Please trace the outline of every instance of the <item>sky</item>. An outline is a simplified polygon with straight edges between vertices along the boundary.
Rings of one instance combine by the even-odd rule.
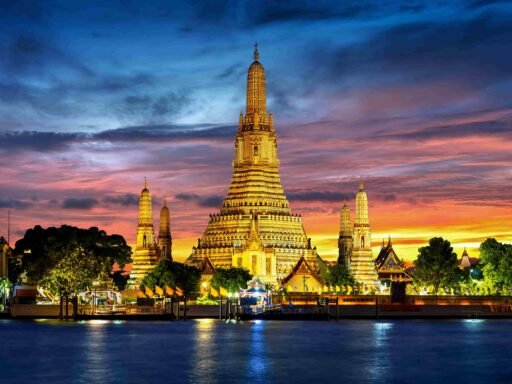
[[[373,247],[377,253],[383,238],[391,237],[398,256],[412,261],[431,237],[440,236],[450,240],[459,256],[467,246],[470,256],[478,256],[478,245],[489,236],[505,242],[512,242],[512,5],[498,1],[403,2],[373,1],[225,1],[182,2],[156,1],[0,1],[0,235],[7,235],[7,211],[11,210],[11,243],[35,225],[97,227],[123,235],[130,244],[135,240],[138,197],[146,176],[152,193],[155,228],[164,197],[170,206],[173,256],[183,262],[206,227],[209,214],[218,212],[230,182],[235,132],[239,113],[245,109],[245,81],[256,40],[267,78],[267,108],[273,112],[278,138],[282,182],[294,213],[302,214],[305,229],[323,258],[336,259],[340,209],[345,201],[353,208],[360,178],[364,181],[368,195]]]

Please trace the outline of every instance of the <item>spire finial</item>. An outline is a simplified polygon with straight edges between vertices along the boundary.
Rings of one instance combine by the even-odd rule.
[[[258,43],[256,42],[255,41],[254,49],[254,53],[253,58],[254,56],[254,61],[258,61],[259,59]]]
[[[148,189],[147,188],[148,186],[147,183],[147,177],[144,177],[144,188]]]
[[[167,198],[168,197],[164,196],[164,207],[168,206],[167,205]]]
[[[359,185],[360,192],[361,191],[365,190],[364,189],[364,184],[362,179],[361,178]]]
[[[391,246],[392,244],[391,237],[392,236],[388,235],[388,246]]]

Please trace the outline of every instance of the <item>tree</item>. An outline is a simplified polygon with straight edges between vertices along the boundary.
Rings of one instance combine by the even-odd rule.
[[[58,258],[57,263],[51,268],[46,273],[39,281],[40,285],[55,295],[62,297],[76,296],[77,294],[86,290],[91,286],[94,279],[98,277],[98,272],[101,268],[101,261],[95,258],[77,243],[73,242],[68,244],[65,248],[53,249],[48,251],[58,253],[54,257]]]
[[[98,276],[101,271],[110,274],[115,263],[122,267],[130,260],[131,250],[121,235],[109,235],[104,231],[94,227],[85,229],[64,225],[59,228],[52,227],[45,229],[40,226],[27,230],[24,237],[16,242],[13,254],[13,265],[17,265],[11,278],[14,282],[18,280],[21,273],[26,272],[28,279],[37,285],[51,271],[55,268],[62,259],[78,252],[85,256],[89,263],[86,267]]]
[[[228,290],[229,293],[238,292],[240,288],[245,289],[247,288],[247,284],[253,277],[247,269],[242,268],[238,268],[232,267],[233,268],[225,269],[219,268],[215,270],[211,282],[211,286],[217,289],[224,288]]]
[[[432,292],[437,295],[440,288],[450,288],[455,286],[457,281],[457,256],[454,252],[449,241],[439,237],[430,239],[428,246],[419,248],[419,254],[415,264],[416,267],[414,275],[417,284],[432,288]]]
[[[338,264],[329,266],[326,272],[325,279],[328,284],[332,286],[354,286],[355,280],[352,274],[348,268],[343,264]]]
[[[141,284],[141,287],[147,287],[154,289],[156,285],[162,287],[167,286],[174,289],[178,288],[182,289],[185,295],[190,297],[196,295],[199,289],[201,273],[197,268],[180,263],[170,261],[165,259],[160,261],[158,265],[146,275]]]
[[[485,284],[489,287],[492,292],[509,294],[512,289],[512,244],[506,244],[498,242],[495,238],[489,238],[480,245],[480,263],[482,266],[482,271],[484,278]]]

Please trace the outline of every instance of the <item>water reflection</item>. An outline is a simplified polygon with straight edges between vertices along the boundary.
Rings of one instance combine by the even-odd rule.
[[[87,332],[86,338],[83,344],[84,352],[84,357],[85,367],[87,367],[86,372],[82,372],[83,376],[87,371],[87,377],[95,382],[103,378],[108,377],[110,369],[109,364],[109,352],[106,340],[106,327],[110,322],[106,320],[90,320],[86,322]]]
[[[267,381],[267,367],[268,365],[264,331],[265,331],[265,322],[258,320],[251,323],[251,332],[249,346],[247,365],[247,370],[250,382],[262,383]]]
[[[215,320],[209,319],[196,320],[194,338],[194,352],[193,365],[194,369],[192,373],[192,382],[203,383],[212,383],[216,382],[215,377],[215,366],[214,335]]]
[[[368,360],[370,365],[367,369],[370,378],[372,382],[377,382],[383,379],[387,374],[390,368],[390,347],[389,343],[390,335],[395,323],[387,322],[377,322],[373,324],[372,335],[371,337],[374,345],[372,358]]]

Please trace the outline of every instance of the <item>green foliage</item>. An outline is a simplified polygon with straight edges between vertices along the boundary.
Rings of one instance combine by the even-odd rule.
[[[17,281],[21,273],[26,272],[28,279],[37,284],[55,268],[64,257],[68,257],[79,252],[86,256],[89,262],[88,266],[97,276],[101,272],[110,273],[115,262],[122,267],[128,262],[130,262],[131,250],[121,235],[109,235],[95,227],[84,229],[65,225],[58,228],[52,227],[45,229],[40,226],[27,230],[24,237],[16,242],[11,264],[15,267],[11,276],[11,281]],[[61,264],[58,268],[65,268]]]
[[[142,288],[147,287],[154,289],[156,285],[162,288],[166,286],[176,289],[178,287],[182,289],[186,296],[192,296],[198,293],[199,288],[201,273],[197,268],[176,262],[172,262],[166,259],[160,261],[158,265],[153,270],[149,272],[143,280],[141,286]]]
[[[219,303],[219,301],[211,298],[207,295],[205,295],[197,298],[196,303],[199,305],[218,305]]]
[[[98,277],[98,271],[101,270],[101,260],[94,257],[78,244],[73,242],[66,245],[66,248],[53,249],[49,251],[56,254],[51,256],[58,259],[57,263],[37,282],[43,287],[51,292],[56,296],[65,297],[77,294],[86,290],[91,286],[94,279]]]
[[[247,288],[247,284],[253,277],[247,269],[242,268],[238,268],[232,267],[233,268],[225,269],[219,268],[215,270],[211,282],[211,286],[217,289],[224,288],[229,292],[233,293],[238,292],[240,288],[245,289]]]
[[[428,246],[419,248],[419,254],[415,264],[416,268],[414,274],[415,284],[427,287],[433,294],[437,295],[440,288],[449,289],[456,286],[458,277],[457,256],[454,252],[449,241],[439,237],[430,239]]]
[[[492,293],[504,294],[508,294],[512,293],[512,244],[507,244],[501,243],[493,238],[489,238],[480,245],[480,262],[485,284]]]
[[[352,274],[348,268],[343,264],[337,264],[335,265],[328,266],[326,273],[324,277],[327,284],[331,286],[349,286],[353,287],[355,284],[355,280]]]

